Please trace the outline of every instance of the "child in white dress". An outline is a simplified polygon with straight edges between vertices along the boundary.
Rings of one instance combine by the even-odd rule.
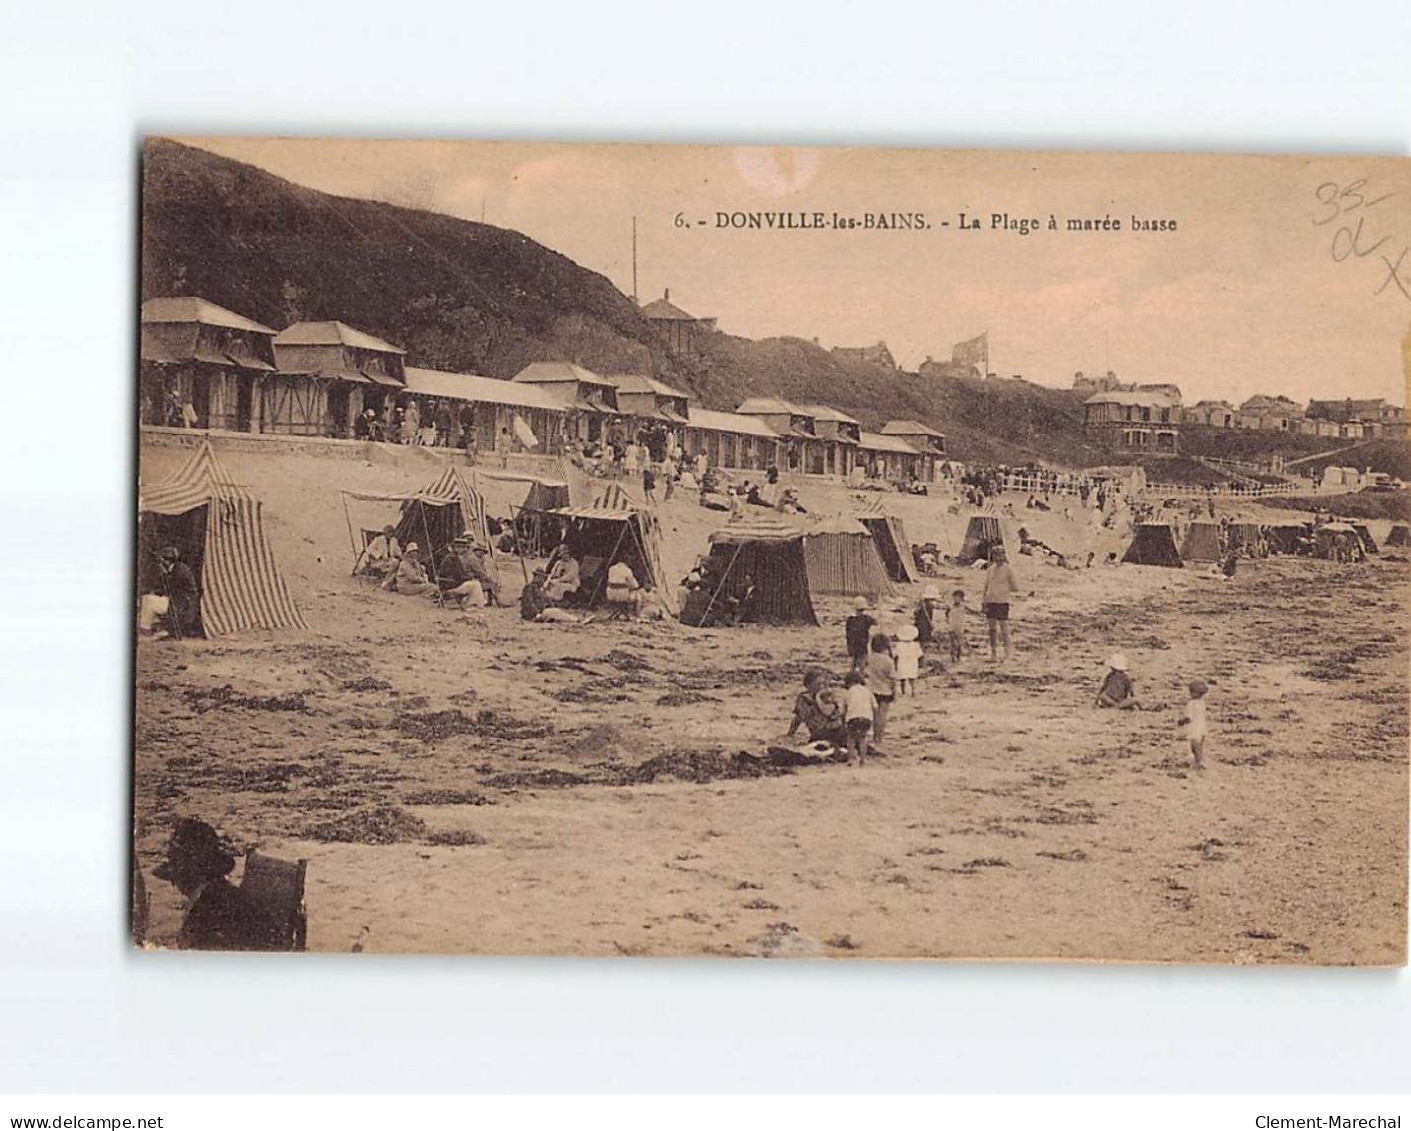
[[[1203,751],[1207,730],[1207,720],[1205,696],[1208,689],[1204,681],[1196,680],[1189,685],[1189,700],[1185,706],[1184,714],[1180,721],[1186,728],[1186,737],[1190,747],[1194,768],[1198,770],[1204,770]]]
[[[897,642],[894,647],[895,675],[899,695],[915,695],[915,681],[919,678],[919,669],[922,652],[921,645],[917,642],[918,632],[914,625],[907,624],[900,627],[897,632]]]

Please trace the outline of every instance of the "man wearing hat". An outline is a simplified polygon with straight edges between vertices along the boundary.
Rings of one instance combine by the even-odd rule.
[[[157,554],[162,581],[163,594],[168,600],[168,621],[172,636],[178,639],[199,634],[199,588],[194,573],[188,564],[182,560],[179,548],[174,545],[169,545],[160,549]]]
[[[261,918],[246,895],[226,879],[236,860],[224,847],[212,826],[198,819],[185,818],[178,821],[170,838],[166,861],[155,870],[154,875],[173,884],[189,902],[177,943],[181,949],[224,950],[261,949]]]
[[[484,551],[467,535],[463,534],[456,537],[443,553],[436,565],[437,580],[443,598],[474,606],[498,605],[498,588],[484,562]]]
[[[1128,660],[1124,653],[1115,653],[1109,658],[1107,675],[1096,699],[1096,705],[1101,708],[1116,708],[1122,710],[1131,710],[1137,708],[1137,701],[1132,680],[1128,674]]]
[[[532,578],[525,584],[521,592],[519,605],[521,618],[527,621],[535,620],[550,604],[544,590],[547,573],[543,567],[538,567],[533,572]]]
[[[403,550],[396,536],[394,527],[389,524],[384,526],[382,532],[369,541],[365,550],[363,572],[370,576],[385,578],[394,573],[403,554]]]

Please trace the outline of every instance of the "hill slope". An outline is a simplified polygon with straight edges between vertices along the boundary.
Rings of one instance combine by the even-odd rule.
[[[403,346],[419,365],[507,378],[533,360],[568,359],[605,373],[649,372],[691,391],[706,408],[729,409],[751,394],[771,393],[835,405],[874,428],[890,418],[916,418],[947,433],[949,449],[960,459],[1019,463],[1038,458],[1074,466],[1104,460],[1083,438],[1080,395],[1022,383],[952,379],[932,380],[866,363],[842,361],[811,342],[790,337],[754,341],[717,332],[706,335],[698,357],[668,356],[650,323],[609,280],[515,231],[383,203],[336,197],[292,184],[258,168],[159,138],[143,147],[142,296],[197,294],[279,329],[298,319],[339,319]]]

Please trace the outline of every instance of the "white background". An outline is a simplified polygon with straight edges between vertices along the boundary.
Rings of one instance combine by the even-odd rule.
[[[384,2],[88,5],[14,0],[0,6],[0,355],[6,384],[0,498],[8,538],[0,560],[0,720],[0,1091],[802,1089],[1374,1091],[1411,1089],[1411,989],[1403,972],[645,961],[413,960],[364,956],[136,958],[123,948],[128,720],[129,551],[137,138],[143,131],[332,133],[564,139],[797,142],[1405,154],[1411,133],[1411,5],[1404,3],[971,3],[946,12],[931,4],[496,4]]]

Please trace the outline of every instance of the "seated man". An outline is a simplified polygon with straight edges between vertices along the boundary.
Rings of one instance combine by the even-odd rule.
[[[476,605],[499,606],[499,587],[485,561],[485,550],[477,545],[467,534],[454,539],[437,564],[438,580],[443,596]]]
[[[559,604],[570,594],[577,592],[581,583],[580,562],[566,549],[550,565],[544,588],[544,594],[550,604]]]
[[[454,601],[464,608],[467,603],[473,606],[482,606],[486,604],[486,591],[482,582],[470,566],[473,560],[473,548],[468,538],[458,537],[449,544],[435,563],[436,582],[443,600]]]
[[[403,553],[402,547],[396,537],[394,527],[390,524],[384,526],[382,532],[370,540],[365,548],[361,570],[366,575],[384,579],[395,572]]]
[[[695,627],[701,627],[711,605],[711,591],[698,581],[695,585],[689,586],[682,595],[678,617],[681,623]]]
[[[421,561],[419,546],[414,542],[410,542],[406,547],[396,569],[383,584],[383,588],[408,596],[434,597],[439,595],[439,588],[431,582]]]
[[[194,572],[181,558],[180,549],[175,546],[165,546],[158,553],[162,593],[168,600],[167,623],[171,637],[181,639],[200,634],[200,590]]]

